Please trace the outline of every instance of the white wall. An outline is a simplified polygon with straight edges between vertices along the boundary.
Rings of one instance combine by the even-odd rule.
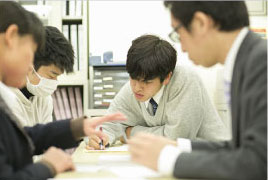
[[[169,19],[169,12],[165,9],[162,1],[89,1],[89,10],[90,48],[90,52],[94,55],[102,55],[103,52],[111,50],[114,52],[114,61],[125,61],[126,59],[127,51],[131,44],[131,41],[140,36],[147,33],[152,33],[160,36],[164,38],[168,38],[168,33],[171,31]]]

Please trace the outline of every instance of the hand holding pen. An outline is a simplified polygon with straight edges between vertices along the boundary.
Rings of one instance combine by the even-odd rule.
[[[103,138],[100,138],[100,140],[99,144],[100,150],[104,150],[105,148],[105,146],[103,142]],[[102,132],[102,127],[100,127],[100,131]]]

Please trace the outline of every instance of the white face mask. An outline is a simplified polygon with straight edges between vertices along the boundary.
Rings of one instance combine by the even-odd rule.
[[[52,95],[57,88],[58,84],[58,82],[57,80],[53,80],[42,77],[33,69],[34,73],[37,75],[40,80],[39,84],[35,85],[31,84],[27,76],[27,82],[26,86],[29,92],[36,96],[43,97],[47,96]]]

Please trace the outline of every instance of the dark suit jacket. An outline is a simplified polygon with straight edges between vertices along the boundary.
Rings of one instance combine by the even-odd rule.
[[[174,173],[174,177],[187,178],[226,179],[257,180],[263,180],[267,178],[267,41],[260,38],[252,32],[249,32],[242,43],[237,55],[233,73],[231,88],[232,130],[233,140],[229,142],[214,143],[205,141],[203,142],[198,141],[192,142],[193,153],[182,153],[178,158],[175,165]]]
[[[40,180],[49,178],[53,177],[47,166],[41,163],[33,163],[32,156],[41,154],[47,149],[51,146],[54,146],[62,148],[68,148],[76,146],[77,144],[72,135],[70,127],[70,121],[59,121],[47,124],[48,125],[37,125],[33,127],[28,127],[22,128],[17,122],[16,118],[11,112],[3,100],[0,95],[0,180],[17,180],[15,179],[24,180],[33,180],[31,179]]]

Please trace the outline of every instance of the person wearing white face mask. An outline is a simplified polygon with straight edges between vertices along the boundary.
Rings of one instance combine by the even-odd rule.
[[[28,91],[34,95],[40,97],[45,97],[53,94],[55,90],[56,90],[58,85],[58,81],[57,80],[49,79],[43,77],[38,74],[34,68],[33,67],[33,71],[35,75],[39,78],[39,83],[36,85],[31,83],[31,82],[27,76],[27,82],[26,86]]]
[[[53,101],[51,96],[57,88],[58,82],[56,78],[64,72],[64,71],[68,73],[73,71],[74,57],[73,49],[71,45],[61,32],[57,28],[49,26],[45,27],[46,34],[46,38],[45,49],[42,51],[37,51],[35,55],[34,63],[34,67],[29,67],[33,70],[29,72],[25,82],[25,88],[19,89],[11,88],[16,95],[17,100],[12,109],[14,114],[18,117],[22,126],[33,126],[39,123],[41,124],[45,124],[53,120],[52,113],[53,115]]]

